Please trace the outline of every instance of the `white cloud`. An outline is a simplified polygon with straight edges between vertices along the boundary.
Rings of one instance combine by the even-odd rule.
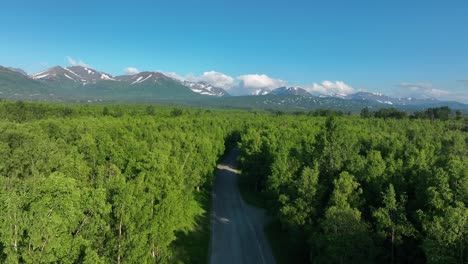
[[[264,74],[248,74],[246,75],[242,75],[237,77],[237,82],[235,86],[231,87],[229,92],[234,95],[239,95],[256,94],[260,90],[270,90],[288,85],[286,81],[279,79],[275,79],[268,76]]]
[[[254,89],[272,89],[277,88],[283,86],[284,86],[288,83],[286,81],[279,79],[274,79],[264,74],[249,74],[247,75],[242,75],[237,77],[238,80],[240,80],[242,86],[247,87]]]
[[[174,72],[170,72],[158,71],[160,72],[167,76],[177,80],[184,81],[185,79],[185,78]]]
[[[128,67],[123,70],[125,74],[130,75],[138,74],[140,71],[136,68],[132,67]]]
[[[346,94],[344,95],[355,93],[356,91],[354,88],[348,85],[342,81],[334,81],[336,82],[326,80],[319,84],[315,83],[310,87],[305,88],[308,92],[312,93],[325,95],[340,94]]]
[[[66,56],[65,58],[67,61],[71,66],[75,66],[90,67],[89,64],[86,63],[81,60],[76,60],[70,57],[71,56]]]
[[[174,72],[166,72],[162,71],[162,73],[169,77],[183,81],[198,82],[202,81],[217,87],[223,88],[233,95],[243,95],[252,94],[259,90],[271,90],[283,86],[284,86],[288,83],[284,80],[271,78],[264,74],[251,74],[241,75],[235,78],[220,72],[212,71],[208,71],[199,76],[191,74],[184,76],[182,76]]]
[[[225,89],[230,89],[235,83],[235,79],[225,74],[219,72],[213,71],[204,72],[202,75],[198,76],[191,74],[185,75],[187,76],[182,76],[174,72],[170,72],[160,71],[167,76],[181,81],[198,82],[205,82],[214,86],[219,87]]]
[[[405,97],[426,98],[437,98],[437,99],[446,97],[451,95],[451,92],[444,90],[434,88],[431,83],[414,83],[404,82],[399,84],[400,90],[400,94]]]
[[[449,91],[433,87],[432,83],[417,83],[403,82],[398,85],[399,89],[396,96],[399,97],[429,98],[433,98],[446,101],[457,101],[461,102],[468,103],[468,92],[463,92]]]
[[[197,77],[193,76],[194,75],[189,75],[187,79],[189,81],[202,81],[221,88],[225,89],[229,89],[234,85],[235,81],[232,77],[222,73],[214,71],[207,71],[209,72],[204,72],[201,76]]]
[[[198,76],[191,74],[184,76],[182,76],[174,72],[162,72],[164,74],[172,78],[184,81],[197,82],[202,81],[210,84],[214,86],[222,88],[226,90],[232,95],[247,95],[256,93],[261,90],[272,90],[280,87],[287,86],[287,81],[280,79],[272,78],[265,74],[245,74],[234,78],[221,72],[211,71],[204,72],[202,75]],[[333,94],[351,94],[356,92],[356,90],[342,81],[324,81],[319,84],[315,83],[310,87],[304,88],[311,93],[328,95]]]

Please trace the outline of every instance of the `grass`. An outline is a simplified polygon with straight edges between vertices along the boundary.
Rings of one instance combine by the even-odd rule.
[[[204,211],[196,220],[196,222],[192,229],[186,232],[179,232],[175,234],[177,238],[173,243],[173,255],[171,258],[170,263],[182,263],[199,264],[208,262],[209,247],[211,232],[210,220],[211,204],[211,188],[205,188],[196,194],[196,199]]]

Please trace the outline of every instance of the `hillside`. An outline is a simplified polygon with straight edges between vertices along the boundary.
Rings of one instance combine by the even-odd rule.
[[[346,112],[358,112],[363,108],[367,107],[374,110],[391,107],[406,111],[417,111],[433,107],[447,106],[455,110],[468,111],[468,105],[457,102],[440,101],[435,99],[394,98],[378,93],[359,92],[347,95],[312,95],[306,89],[299,87],[281,87],[271,90],[264,89],[256,91],[254,95],[240,96],[230,96],[225,90],[202,81],[196,82],[183,81],[169,77],[162,73],[146,71],[130,75],[115,76],[86,67],[79,66],[65,67],[57,66],[29,76],[19,69],[0,68],[0,98],[15,100],[79,103],[154,103],[175,104],[200,107],[235,109],[261,109],[279,111],[307,111],[319,109],[331,109]]]
[[[46,84],[36,81],[21,73],[4,67],[0,66],[0,97],[3,98],[15,100],[29,100],[33,101],[42,100],[48,97],[49,88]]]

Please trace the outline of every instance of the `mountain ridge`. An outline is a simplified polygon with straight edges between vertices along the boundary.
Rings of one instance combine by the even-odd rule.
[[[299,86],[279,87],[275,89],[259,89],[249,96],[232,96],[225,90],[205,82],[193,82],[172,78],[160,72],[145,71],[130,75],[113,76],[107,73],[95,70],[89,67],[77,66],[64,67],[56,66],[35,74],[27,75],[20,69],[0,66],[0,97],[14,100],[94,102],[147,102],[165,100],[184,101],[188,100],[204,102],[222,107],[218,102],[249,108],[249,102],[256,106],[283,108],[285,106],[296,109],[335,108],[343,109],[347,107],[354,110],[360,107],[383,108],[393,107],[422,109],[432,107],[448,106],[452,108],[468,110],[468,105],[453,101],[442,101],[435,99],[395,98],[379,93],[373,93],[362,91],[346,95],[313,95],[304,88]],[[223,99],[214,104],[213,99]],[[221,98],[232,97],[230,100]]]

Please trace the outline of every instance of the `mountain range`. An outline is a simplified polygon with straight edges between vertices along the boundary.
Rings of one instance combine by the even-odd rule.
[[[16,68],[0,66],[0,98],[15,100],[90,103],[96,102],[149,103],[153,102],[174,103],[197,106],[232,108],[251,108],[297,110],[330,109],[349,111],[357,111],[365,107],[376,108],[374,109],[393,107],[405,110],[417,110],[432,107],[448,106],[452,108],[468,111],[468,105],[457,102],[447,102],[434,99],[394,98],[379,93],[359,92],[347,95],[312,95],[305,89],[301,87],[279,87],[275,89],[259,89],[249,96],[232,96],[225,90],[205,82],[197,82],[183,81],[169,77],[162,73],[146,71],[131,75],[114,76],[110,74],[92,69],[88,67],[78,66],[65,67],[57,66],[35,74],[29,75],[23,70]]]

